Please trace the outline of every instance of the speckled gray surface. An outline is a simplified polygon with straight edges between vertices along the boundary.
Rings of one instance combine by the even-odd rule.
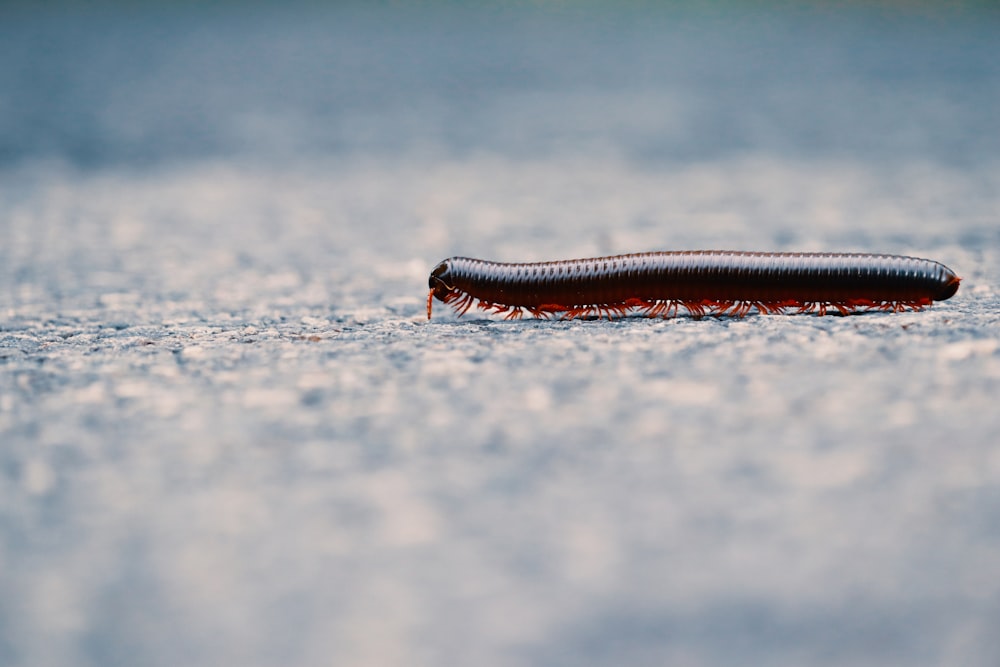
[[[656,12],[598,9],[363,11],[342,8],[243,12],[223,5],[208,13],[148,8],[124,15],[6,11],[0,35],[0,205],[0,663],[7,665],[620,665],[994,665],[1000,663],[1000,223],[1000,59],[994,14]],[[426,275],[435,262],[454,253],[516,261],[674,248],[881,251],[937,258],[965,278],[958,296],[925,312],[898,314],[553,322],[457,319],[438,303],[433,322],[425,320]]]

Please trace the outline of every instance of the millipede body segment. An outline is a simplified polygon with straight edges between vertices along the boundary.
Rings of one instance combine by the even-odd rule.
[[[669,251],[536,263],[501,263],[457,256],[440,262],[430,274],[427,313],[430,320],[434,298],[452,306],[460,316],[476,305],[481,310],[506,314],[506,318],[520,318],[526,312],[537,317],[621,317],[633,312],[650,317],[667,317],[679,314],[682,309],[692,316],[719,315],[742,316],[753,310],[763,313],[805,312],[849,314],[864,310],[919,310],[935,301],[946,300],[957,292],[961,279],[947,267],[935,261],[905,256],[858,253],[806,253],[715,251]]]

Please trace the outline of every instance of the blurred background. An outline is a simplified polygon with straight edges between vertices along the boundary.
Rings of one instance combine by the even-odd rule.
[[[104,2],[3,3],[0,160],[6,168],[46,158],[85,168],[119,165],[146,167],[185,160],[215,158],[277,162],[330,156],[488,153],[516,157],[569,153],[592,155],[611,153],[639,161],[688,162],[764,151],[782,156],[854,158],[882,162],[929,160],[970,166],[994,158],[1000,141],[991,124],[997,108],[996,7],[992,2],[887,1],[883,2],[459,2],[128,3]]]
[[[1000,8],[991,1],[669,2],[0,2],[0,665],[561,664],[1000,665],[1000,417],[993,402],[1000,389]],[[926,312],[900,315],[515,324],[424,313],[428,270],[451,254],[524,261],[683,248],[892,252],[940,259],[965,278],[957,297]]]

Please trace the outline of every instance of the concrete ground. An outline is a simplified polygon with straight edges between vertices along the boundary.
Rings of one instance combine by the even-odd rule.
[[[919,9],[773,11],[539,6],[368,10],[346,6],[109,10],[0,9],[0,13],[0,284],[0,663],[7,665],[997,665],[1000,654],[1000,139],[995,120],[1000,110],[1000,17],[988,10],[940,11],[932,3]],[[698,248],[886,252],[939,259],[965,278],[957,296],[921,313],[557,322],[454,316],[441,303],[426,321],[427,275],[437,260],[459,254],[512,262],[651,250]]]

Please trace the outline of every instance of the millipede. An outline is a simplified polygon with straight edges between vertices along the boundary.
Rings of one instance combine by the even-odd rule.
[[[475,306],[484,311],[505,315],[505,319],[519,319],[527,313],[539,318],[623,317],[631,313],[649,317],[672,317],[685,312],[696,319],[707,315],[743,317],[752,311],[768,315],[788,312],[845,315],[872,310],[896,312],[921,309],[956,294],[961,280],[950,268],[936,261],[907,256],[861,253],[702,251],[651,252],[582,259],[525,263],[496,262],[456,256],[440,262],[430,274],[426,313],[430,320],[434,298],[451,306],[460,317]]]

